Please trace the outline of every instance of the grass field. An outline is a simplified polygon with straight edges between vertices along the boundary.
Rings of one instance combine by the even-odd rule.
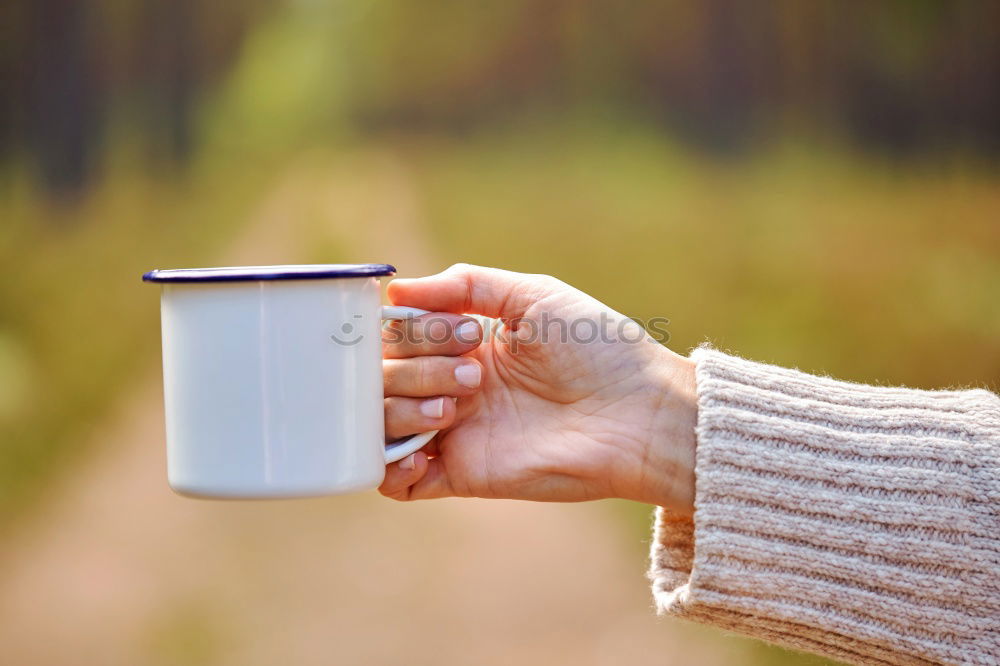
[[[804,145],[790,145],[746,160],[720,163],[705,159],[638,125],[581,124],[516,127],[472,137],[386,137],[309,151],[305,161],[352,171],[352,182],[378,182],[384,160],[344,164],[345,156],[372,150],[389,155],[411,184],[419,217],[441,267],[460,261],[554,274],[633,317],[669,317],[672,348],[681,352],[706,341],[751,357],[850,379],[928,387],[986,385],[996,388],[1000,372],[1000,174],[980,169],[887,165]],[[138,278],[142,271],[154,267],[208,262],[244,224],[261,188],[271,184],[299,154],[219,162],[210,154],[188,174],[158,177],[120,166],[91,194],[72,207],[38,201],[23,183],[8,190],[0,255],[10,279],[0,282],[0,428],[5,446],[0,454],[0,516],[9,516],[19,498],[37,488],[51,469],[81,453],[68,447],[156,346],[157,298]],[[320,232],[307,261],[351,260],[350,237],[331,246]]]
[[[157,294],[138,278],[149,267],[211,263],[245,225],[262,192],[303,164],[302,174],[319,174],[315,188],[349,172],[351,188],[382,182],[385,168],[398,169],[411,190],[415,216],[440,268],[461,261],[553,274],[634,317],[669,317],[672,348],[682,352],[704,341],[756,358],[855,380],[923,386],[988,385],[996,389],[1000,371],[1000,223],[1000,176],[987,170],[878,164],[829,150],[792,144],[740,161],[715,163],[638,124],[527,125],[463,138],[432,136],[378,137],[259,160],[221,162],[162,178],[119,167],[91,194],[73,207],[39,202],[22,183],[9,190],[0,253],[9,278],[0,284],[0,422],[4,444],[0,458],[0,518],[21,516],[59,470],[67,471],[88,452],[75,446],[158,348]],[[349,233],[327,234],[324,213],[304,207],[295,214],[315,217],[308,255],[290,261],[394,261],[394,257],[354,257]],[[614,504],[638,544],[647,534],[648,508]],[[810,663],[811,659],[748,642],[744,649],[760,663]],[[354,159],[367,153],[391,159]],[[380,225],[377,217],[356,224]]]

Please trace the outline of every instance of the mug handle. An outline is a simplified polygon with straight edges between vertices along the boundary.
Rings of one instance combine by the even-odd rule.
[[[385,447],[384,454],[386,464],[396,462],[415,452],[424,446],[437,434],[438,429],[414,435]],[[417,308],[400,306],[382,306],[381,320],[403,320],[410,319],[429,313],[429,311]]]

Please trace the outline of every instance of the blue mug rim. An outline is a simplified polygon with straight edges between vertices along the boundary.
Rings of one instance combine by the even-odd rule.
[[[312,264],[220,267],[169,269],[155,269],[142,274],[142,280],[146,282],[161,283],[230,282],[248,281],[322,279],[390,276],[395,275],[396,270],[391,264]]]

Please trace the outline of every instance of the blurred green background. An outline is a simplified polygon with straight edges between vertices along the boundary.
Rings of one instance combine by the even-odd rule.
[[[242,261],[273,263],[385,261],[407,276],[462,261],[555,275],[631,316],[670,318],[671,347],[681,353],[706,340],[742,355],[853,380],[924,387],[997,386],[1000,378],[1000,3],[884,0],[866,3],[719,0],[593,3],[576,0],[507,0],[500,2],[331,0],[200,2],[34,0],[0,6],[0,265],[0,530],[23,540],[47,514],[41,508],[95,454],[116,404],[148,383],[159,352],[157,293],[137,280],[144,269]],[[136,648],[149,662],[222,663],[224,650],[199,634],[202,610],[180,610],[178,630]],[[727,644],[727,657],[753,663],[809,663],[812,658],[694,629],[685,640]],[[636,541],[634,568],[641,569],[648,509],[614,504],[609,513]],[[379,252],[403,246],[405,257]]]

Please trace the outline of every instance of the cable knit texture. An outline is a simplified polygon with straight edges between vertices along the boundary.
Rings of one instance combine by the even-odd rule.
[[[752,362],[704,348],[695,351],[698,403],[695,512],[693,522],[658,508],[650,575],[659,612],[686,618],[855,664],[1000,664],[1000,398],[986,390],[928,391],[859,385]]]

